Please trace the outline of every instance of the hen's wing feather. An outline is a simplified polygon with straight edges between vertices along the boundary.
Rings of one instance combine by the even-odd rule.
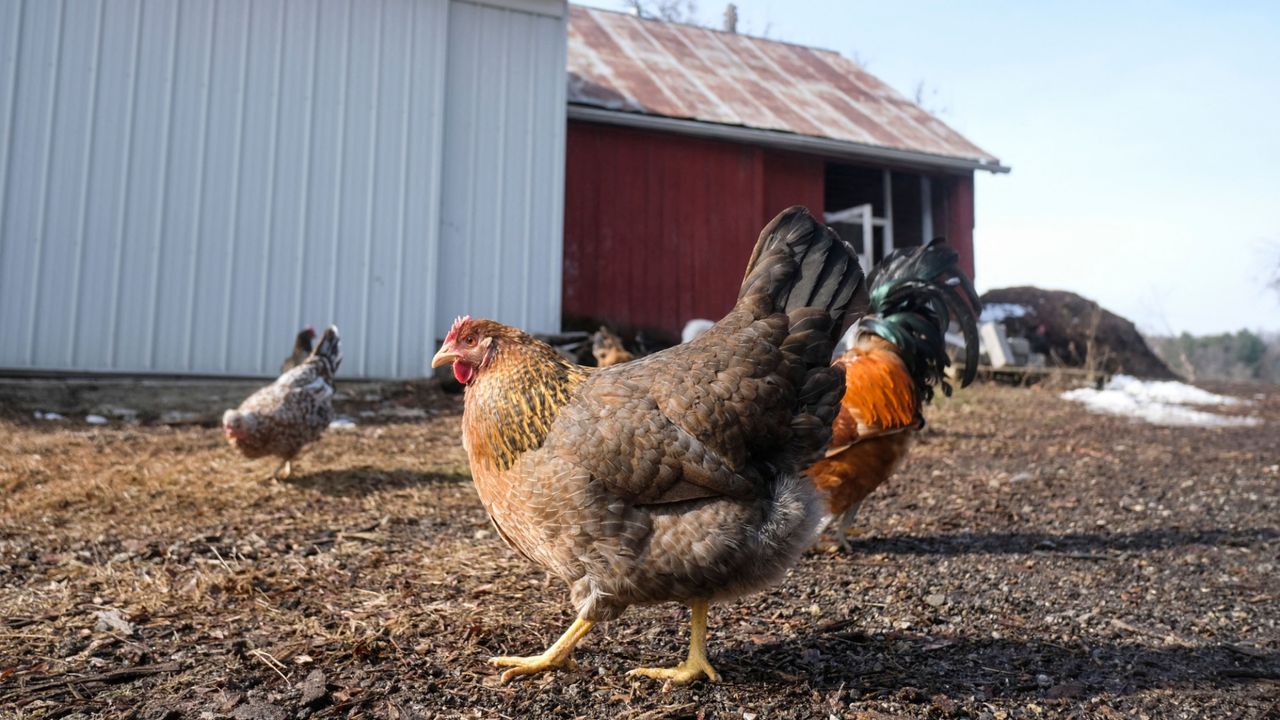
[[[735,471],[723,456],[679,425],[649,393],[653,384],[652,374],[632,372],[601,383],[593,377],[580,400],[566,408],[557,422],[573,429],[568,433],[552,433],[551,441],[564,447],[556,448],[556,454],[612,494],[631,505],[660,505],[721,496],[746,499],[756,496],[756,483]],[[589,387],[598,383],[601,390],[593,393]],[[632,368],[642,360],[616,368]]]
[[[746,311],[736,310],[717,328],[692,343],[594,374],[562,420],[594,426],[597,446],[574,451],[573,463],[626,501],[636,504],[664,504],[714,497],[745,500],[761,496],[783,468],[780,454],[798,437],[819,438],[813,443],[820,449],[831,420],[798,426],[807,416],[796,416],[798,397],[840,393],[839,376],[834,370],[819,383],[794,370],[788,358],[788,317],[777,314],[754,320]]]
[[[863,281],[852,250],[802,208],[792,208],[780,214],[760,233],[735,308],[711,329],[690,343],[593,374],[568,413],[573,422],[593,423],[598,430],[600,447],[576,448],[575,465],[627,501],[640,504],[665,503],[717,496],[741,499],[762,497],[780,476],[797,472],[821,455],[844,388],[842,371],[829,367],[830,349]]]

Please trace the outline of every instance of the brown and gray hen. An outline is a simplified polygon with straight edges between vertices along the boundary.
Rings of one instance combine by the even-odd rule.
[[[282,463],[271,476],[277,479],[287,478],[291,472],[291,462],[305,446],[318,439],[333,419],[332,398],[334,393],[333,378],[341,362],[340,339],[336,326],[329,326],[316,348],[302,364],[282,374],[274,383],[255,392],[235,410],[227,410],[223,417],[224,434],[231,445],[249,459],[271,456],[282,458]]]
[[[621,338],[606,326],[602,326],[591,336],[592,342],[592,354],[596,362],[597,367],[607,367],[635,360],[635,354],[627,350]]]
[[[777,581],[813,539],[822,510],[817,490],[800,471],[823,453],[844,387],[843,375],[828,360],[863,278],[852,250],[802,208],[790,208],[762,231],[733,311],[697,340],[624,364],[594,371],[573,364],[524,332],[489,320],[458,319],[431,364],[453,364],[454,377],[467,386],[462,430],[476,488],[497,530],[509,545],[567,582],[579,617],[561,639],[540,656],[493,658],[492,663],[509,667],[502,679],[570,665],[573,648],[596,622],[616,618],[630,605],[674,601],[690,604],[693,612],[689,657],[676,668],[645,668],[633,672],[679,684],[719,677],[704,655],[708,604],[735,598]]]

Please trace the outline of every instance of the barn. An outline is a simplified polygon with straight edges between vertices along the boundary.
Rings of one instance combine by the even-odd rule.
[[[862,253],[864,268],[894,247],[910,246],[942,234],[959,249],[966,271],[973,274],[974,172],[1008,172],[998,160],[852,62],[831,51],[595,9],[571,7],[568,46],[568,110],[563,299],[566,326],[590,329],[601,322],[670,342],[691,317],[719,318],[733,305],[746,258],[762,224],[793,203],[817,211]]]
[[[344,376],[419,377],[454,315],[468,310],[542,332],[559,329],[564,157],[566,4],[559,0],[6,0],[0,3],[0,368],[6,371],[272,376],[301,324],[339,324],[345,341]]]
[[[0,3],[0,371],[12,373],[106,373],[225,376],[271,376],[301,325],[338,323],[345,341],[344,377],[417,377],[455,315],[471,312],[542,333],[605,322],[670,340],[690,317],[719,317],[733,300],[747,250],[761,225],[788,204],[817,208],[872,261],[891,248],[945,233],[961,250],[972,270],[973,173],[1007,170],[992,157],[837,53],[541,0],[12,0]]]

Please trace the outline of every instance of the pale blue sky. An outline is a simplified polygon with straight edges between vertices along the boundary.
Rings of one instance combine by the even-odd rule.
[[[1010,175],[978,174],[975,242],[979,290],[1024,283],[1076,291],[1135,321],[1144,331],[1210,333],[1242,328],[1280,330],[1280,295],[1265,286],[1268,275],[1280,262],[1280,3],[1273,2],[866,2],[859,0],[738,0],[741,31],[830,49],[863,60],[870,71],[909,97],[922,79],[929,90],[925,103],[955,129],[1014,168]],[[719,26],[725,0],[699,0],[699,17]],[[590,0],[581,4],[620,10],[623,0]]]

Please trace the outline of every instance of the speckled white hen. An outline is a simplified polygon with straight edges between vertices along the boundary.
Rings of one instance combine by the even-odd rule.
[[[271,476],[276,479],[288,478],[292,469],[292,462],[304,447],[317,440],[333,419],[332,398],[334,394],[333,378],[341,362],[340,340],[337,326],[329,326],[312,354],[300,365],[282,374],[274,383],[255,392],[236,409],[225,411],[223,418],[224,434],[230,444],[250,460],[272,455],[283,461]]]

